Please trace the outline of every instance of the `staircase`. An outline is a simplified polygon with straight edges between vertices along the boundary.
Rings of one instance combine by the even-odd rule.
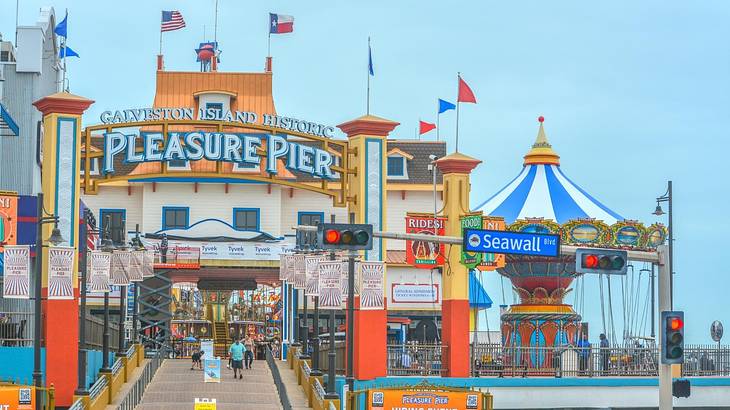
[[[227,321],[215,321],[213,324],[214,350],[214,354],[219,357],[225,357],[227,353],[228,346],[230,346],[232,342],[229,335]]]

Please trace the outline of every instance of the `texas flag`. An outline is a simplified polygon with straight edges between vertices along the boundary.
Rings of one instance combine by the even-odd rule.
[[[294,20],[293,16],[287,15],[278,14],[270,13],[270,34],[277,34],[288,33],[293,32],[293,28]]]

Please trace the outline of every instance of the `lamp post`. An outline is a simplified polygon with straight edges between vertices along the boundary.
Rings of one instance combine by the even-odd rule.
[[[47,241],[53,245],[58,245],[64,241],[57,226],[58,220],[57,216],[46,213],[43,204],[43,193],[37,194],[37,220],[36,243],[35,249],[36,253],[35,259],[34,306],[34,368],[32,376],[36,388],[42,388],[43,373],[41,369],[41,343],[42,321],[41,313],[42,309],[42,263],[43,255],[42,251],[43,245],[43,231],[42,226],[49,223],[54,223],[54,227],[51,235]],[[35,409],[40,410],[41,406],[40,400],[36,400]]]
[[[79,271],[81,276],[80,281],[80,316],[78,358],[78,386],[75,395],[87,395],[88,391],[86,385],[86,366],[87,362],[86,351],[86,343],[85,339],[86,335],[86,312],[87,302],[86,298],[88,274],[88,259],[89,255],[88,250],[88,239],[92,232],[96,226],[96,221],[94,216],[90,209],[86,208],[84,211],[84,221],[87,240],[79,244]]]
[[[672,207],[672,181],[670,180],[667,184],[667,190],[665,194],[656,198],[657,203],[656,208],[653,214],[657,216],[661,216],[665,214],[660,204],[663,202],[668,202],[668,233],[669,237],[668,250],[668,261],[669,283],[670,297],[669,299],[670,309],[673,309],[673,277],[674,273],[673,268],[673,240]]]
[[[110,373],[111,369],[109,365],[109,292],[104,292],[104,310],[103,331],[102,354],[103,352],[102,365],[100,372]],[[115,247],[109,235],[110,216],[105,216],[105,223],[103,231],[103,237],[101,251],[113,254]]]
[[[126,337],[125,332],[126,310],[126,304],[127,286],[121,284],[120,289],[119,314],[118,348],[117,351],[117,355],[121,357],[126,354]],[[130,249],[126,241],[126,226],[123,230],[123,244],[119,251],[128,252]]]
[[[338,399],[339,397],[335,390],[336,368],[336,354],[335,341],[336,337],[335,312],[334,308],[329,310],[329,340],[328,363],[328,374],[327,389],[325,398],[330,399]],[[329,260],[335,260],[335,254],[333,250],[329,255]],[[331,214],[331,223],[335,223],[335,215]]]
[[[138,309],[139,287],[139,283],[134,281],[133,317],[133,323],[132,342],[137,344],[138,338]],[[145,250],[144,246],[140,239],[139,232],[139,224],[136,224],[135,231],[135,236],[132,240],[133,248],[137,251]]]

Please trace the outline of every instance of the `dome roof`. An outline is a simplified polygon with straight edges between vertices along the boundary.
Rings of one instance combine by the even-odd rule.
[[[543,127],[543,117],[539,117],[540,124],[537,138],[531,149],[525,157],[524,166],[519,175],[497,193],[475,208],[476,211],[482,211],[484,215],[502,216],[508,224],[518,219],[531,218],[541,218],[550,219],[562,224],[570,220],[580,218],[594,218],[610,225],[625,219],[601,203],[567,177],[560,168],[559,157],[548,142]]]

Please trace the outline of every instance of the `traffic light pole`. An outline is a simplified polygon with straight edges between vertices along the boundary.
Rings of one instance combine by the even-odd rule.
[[[354,333],[354,285],[355,279],[354,264],[355,266],[354,252],[350,252],[348,258],[348,289],[347,312],[347,327],[346,331],[347,345],[347,356],[346,379],[350,392],[354,391],[354,369],[353,365],[354,355]],[[342,399],[345,400],[344,396]]]
[[[659,263],[658,262],[659,312],[671,310],[671,281],[668,260],[668,250],[666,245],[662,245],[658,247]],[[672,365],[660,363],[659,364],[659,410],[673,410],[672,387]],[[660,349],[664,349],[663,332],[658,332],[660,338],[659,343]],[[660,357],[664,353],[660,352]]]

